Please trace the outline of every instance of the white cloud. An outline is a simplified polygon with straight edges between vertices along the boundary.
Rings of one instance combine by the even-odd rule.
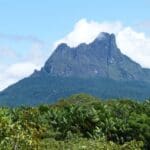
[[[120,22],[116,22],[112,23],[106,22],[100,23],[92,21],[88,21],[85,19],[80,19],[75,25],[72,31],[62,39],[61,39],[55,43],[55,46],[59,44],[60,43],[64,42],[65,43],[69,43],[67,44],[73,47],[76,46],[81,43],[86,42],[84,43],[89,43],[93,41],[98,35],[101,32],[107,32],[111,33],[113,30],[113,33],[118,33],[122,28],[122,24]]]
[[[12,84],[32,74],[35,69],[40,69],[46,59],[47,58],[45,53],[44,52],[45,47],[44,46],[43,44],[35,42],[37,43],[31,43],[31,48],[28,50],[27,50],[26,54],[22,57],[16,53],[15,52],[15,51],[9,48],[0,48],[0,56],[1,56],[5,59],[0,61],[0,73],[1,71],[0,78],[0,90],[2,90]],[[8,58],[12,59],[17,58],[16,60],[17,60],[16,62],[10,61],[9,63]],[[7,61],[4,60],[8,59],[7,60]]]
[[[5,88],[11,84],[12,84],[25,77],[26,77],[32,73],[35,68],[37,68],[39,67],[34,64],[30,62],[23,62],[19,63],[13,64],[9,66],[10,65],[1,65],[0,68],[0,73],[1,71],[0,78],[0,90],[4,89]]]
[[[13,64],[11,66],[7,68],[6,73],[8,77],[8,74],[10,78],[22,79],[20,78],[25,77],[32,73],[34,68],[38,68],[39,67],[35,64],[31,62],[23,62],[19,63]]]
[[[150,26],[150,20],[144,20],[146,21],[139,22],[137,25],[137,27],[144,28],[148,28],[149,30]]]
[[[27,42],[26,43],[29,47],[26,51],[22,52],[20,48],[20,51],[17,51],[10,46],[12,45],[8,43],[8,45],[0,45],[0,57],[1,55],[0,64],[0,90],[2,90],[21,79],[28,76],[33,73],[34,70],[36,69],[40,69],[42,65],[43,65],[46,58],[45,54],[44,53],[45,47],[45,43],[41,40],[36,37],[32,36],[13,35],[9,35],[0,33],[0,41],[1,39],[4,40],[6,44],[8,41],[8,40],[12,42],[9,42],[17,45],[19,41],[21,43]],[[24,56],[23,54],[24,52]]]
[[[123,53],[130,57],[135,61],[139,63],[144,67],[150,68],[150,37],[147,37],[144,33],[140,33],[135,31],[130,27],[126,27],[118,33],[117,36],[118,47],[122,50]]]
[[[102,22],[88,21],[85,19],[80,19],[75,25],[72,31],[67,35],[63,38],[59,40],[55,43],[55,47],[60,43],[67,43],[69,46],[74,47],[83,42],[88,43],[92,42],[98,35],[101,32],[115,33],[116,37],[117,44],[119,48],[120,48],[122,52],[131,58],[135,61],[139,63],[144,67],[150,68],[150,37],[146,37],[144,32],[142,33],[135,31],[132,27],[128,27],[124,26],[121,22]]]

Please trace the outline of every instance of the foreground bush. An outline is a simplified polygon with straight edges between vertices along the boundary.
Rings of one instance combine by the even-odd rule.
[[[51,105],[43,105],[35,107],[4,108],[2,106],[0,109],[0,149],[5,150],[21,150],[28,149],[26,150],[47,149],[69,149],[76,150],[84,149],[88,150],[93,149],[112,149],[117,150],[121,149],[124,150],[129,149],[133,150],[137,149],[150,149],[150,101],[140,102],[129,100],[117,100],[101,101],[93,97],[83,94],[78,95],[74,95],[67,99],[59,101],[58,103]]]

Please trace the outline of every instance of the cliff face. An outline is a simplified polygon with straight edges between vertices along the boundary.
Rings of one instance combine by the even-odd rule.
[[[142,80],[146,76],[144,71],[143,70],[140,65],[134,62],[129,58],[121,53],[116,44],[115,35],[106,33],[101,33],[93,42],[89,44],[85,44],[83,43],[78,46],[74,48],[69,47],[67,44],[60,44],[56,49],[52,55],[47,61],[45,64],[45,66],[41,69],[40,73],[44,73],[56,76],[71,77],[81,77],[85,78],[90,77],[102,77],[111,78],[117,80]]]

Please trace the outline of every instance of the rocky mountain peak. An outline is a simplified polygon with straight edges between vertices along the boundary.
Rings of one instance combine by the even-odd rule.
[[[103,32],[99,33],[96,39],[99,40],[105,40],[110,38],[110,34],[106,32]]]
[[[114,34],[113,33],[111,34],[105,32],[101,32],[103,33],[100,33],[97,37],[94,42],[100,43],[99,42],[103,43],[108,44],[112,47],[115,48],[117,48],[116,42],[116,38]]]
[[[143,71],[140,65],[134,62],[129,58],[121,53],[121,52],[118,48],[116,42],[115,35],[104,32],[103,32],[98,35],[98,36],[94,41],[89,44],[82,43],[78,46],[73,48],[69,47],[67,44],[63,43],[59,45],[51,56],[46,62],[44,66],[38,74],[40,73],[44,73],[55,76],[72,77],[82,77],[86,78],[93,77],[103,77],[110,78],[118,80],[123,79],[127,80],[129,79],[133,79],[137,80],[142,78],[143,74]]]
[[[56,50],[63,50],[69,48],[70,48],[66,43],[62,43],[60,44],[59,44]]]

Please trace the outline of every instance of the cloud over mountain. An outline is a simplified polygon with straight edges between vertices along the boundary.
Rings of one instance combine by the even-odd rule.
[[[76,46],[81,43],[87,43],[87,44],[93,41],[97,36],[100,32],[102,32],[115,33],[117,41],[118,46],[122,52],[123,53],[130,57],[135,61],[139,63],[144,67],[146,67],[150,68],[150,37],[146,36],[144,32],[141,32],[135,31],[133,27],[125,26],[120,22],[103,22],[89,21],[85,19],[80,19],[75,25],[72,31],[69,33],[63,38],[59,40],[55,43],[55,46],[59,44],[60,43],[66,43],[70,46],[72,47]]]

